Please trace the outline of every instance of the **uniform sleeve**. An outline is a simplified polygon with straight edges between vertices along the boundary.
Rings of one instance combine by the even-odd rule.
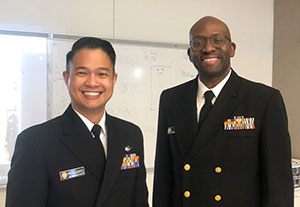
[[[167,116],[168,112],[167,111],[167,103],[166,96],[165,92],[163,92],[160,99],[159,111],[158,126],[157,139],[156,146],[155,167],[154,176],[153,199],[153,207],[171,207],[172,183],[173,177],[171,152],[170,149],[170,145],[167,134]]]
[[[135,200],[135,207],[149,207],[148,202],[148,192],[146,182],[146,171],[144,163],[144,155],[143,138],[140,128],[138,131],[139,142],[140,140],[139,146],[141,150],[140,149],[139,158],[139,163],[140,165],[138,169],[136,180],[136,184],[134,196]]]
[[[21,134],[17,139],[14,153],[11,164],[11,168],[8,175],[8,181],[6,195],[6,207],[22,207],[26,206],[35,207],[45,207],[47,198],[48,186],[47,177],[43,161],[42,162],[41,154],[36,147],[36,143],[34,143],[32,139]]]
[[[285,106],[280,92],[276,90],[272,95],[266,109],[262,126],[260,141],[260,151],[262,160],[261,164],[262,172],[263,194],[263,207],[293,207],[293,200],[294,200],[292,175],[291,164],[291,148],[287,117]]]

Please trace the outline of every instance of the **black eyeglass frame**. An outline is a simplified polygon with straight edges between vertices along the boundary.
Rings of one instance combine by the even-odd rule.
[[[194,51],[198,51],[203,49],[203,47],[204,49],[207,43],[207,40],[209,40],[210,44],[215,48],[220,48],[225,44],[226,40],[226,39],[230,41],[231,43],[231,39],[225,35],[221,34],[215,34],[208,37],[198,36],[194,38],[190,41],[190,46]],[[217,46],[215,44],[212,40],[213,37],[217,37],[218,36],[224,38],[224,40],[222,44]],[[193,41],[197,40],[198,39],[204,40],[204,43],[202,47],[196,48],[193,46]]]

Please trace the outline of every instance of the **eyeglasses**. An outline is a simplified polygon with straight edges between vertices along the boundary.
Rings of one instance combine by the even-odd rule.
[[[231,39],[221,34],[216,34],[209,37],[204,37],[200,36],[196,37],[190,41],[190,45],[193,50],[202,50],[206,45],[208,39],[210,43],[213,47],[218,48],[222,47],[225,43],[226,39],[230,41],[231,41]]]

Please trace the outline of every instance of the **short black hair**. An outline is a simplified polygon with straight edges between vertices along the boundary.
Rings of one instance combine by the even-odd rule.
[[[116,56],[115,51],[110,42],[107,41],[96,37],[83,37],[79,39],[73,44],[71,51],[68,52],[66,56],[66,70],[69,74],[70,70],[70,63],[72,62],[73,58],[76,53],[77,52],[82,49],[100,49],[106,53],[109,57],[113,65],[113,73],[115,73],[115,66]]]

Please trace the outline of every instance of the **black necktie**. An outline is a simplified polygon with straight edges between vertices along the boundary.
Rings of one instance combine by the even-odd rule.
[[[205,99],[205,103],[201,109],[200,113],[199,122],[199,127],[200,127],[207,116],[212,106],[212,105],[211,101],[214,96],[213,92],[211,90],[204,92]]]
[[[92,132],[95,137],[95,139],[94,137],[95,141],[99,146],[101,152],[101,156],[102,155],[104,156],[104,160],[105,160],[105,156],[104,149],[103,145],[100,139],[101,127],[101,126],[97,124],[98,125],[94,125],[91,131],[92,131]]]
[[[106,164],[106,160],[104,150],[103,145],[100,139],[100,134],[101,130],[102,130],[100,125],[94,125],[92,129],[92,132],[95,137],[94,136],[95,145],[99,146],[99,155],[98,153],[99,158],[98,161],[100,162],[95,163],[95,165],[99,174],[98,174],[100,181],[100,187],[101,185],[105,169]]]

